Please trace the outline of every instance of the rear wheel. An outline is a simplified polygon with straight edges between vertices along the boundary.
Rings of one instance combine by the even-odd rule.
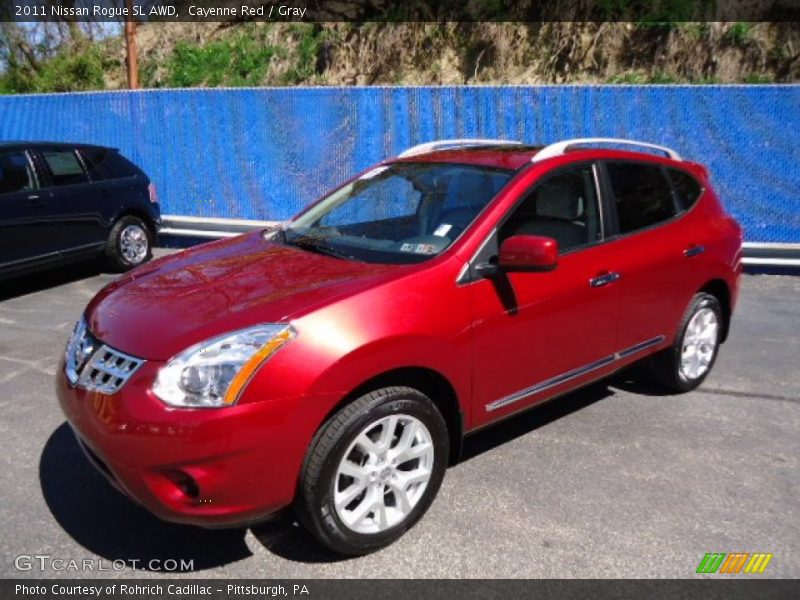
[[[123,271],[128,270],[146,262],[152,258],[152,237],[148,226],[138,217],[129,215],[121,218],[111,229],[106,246],[106,255],[110,266],[116,270]]]
[[[651,360],[653,375],[657,382],[671,389],[681,392],[689,391],[699,386],[711,371],[717,356],[722,331],[723,317],[719,302],[715,296],[705,293],[699,293],[694,296],[681,321],[676,339],[672,346],[654,356]]]
[[[418,521],[430,505],[441,484],[448,461],[448,436],[444,420],[433,402],[419,391],[405,387],[388,387],[369,393],[341,409],[323,426],[315,437],[304,464],[296,507],[300,520],[323,544],[340,553],[351,555],[366,554],[390,544],[401,536]]]

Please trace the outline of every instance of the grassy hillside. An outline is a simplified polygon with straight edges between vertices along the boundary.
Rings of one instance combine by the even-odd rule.
[[[143,87],[328,85],[517,84],[567,83],[748,83],[795,82],[800,80],[800,28],[794,23],[663,23],[364,23],[299,24],[275,23],[145,24],[138,28],[140,75]],[[9,68],[0,77],[0,90],[5,93],[113,89],[125,87],[124,49],[120,37],[111,37],[98,42],[67,43],[36,66]]]

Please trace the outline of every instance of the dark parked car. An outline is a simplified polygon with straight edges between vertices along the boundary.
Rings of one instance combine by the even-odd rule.
[[[149,260],[160,222],[160,211],[154,186],[143,172],[115,149],[91,145],[40,142],[0,142],[0,279],[9,277],[67,262],[104,254],[113,269],[126,270]]]

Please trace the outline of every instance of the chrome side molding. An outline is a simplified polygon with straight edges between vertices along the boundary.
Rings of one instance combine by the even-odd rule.
[[[485,406],[486,412],[491,412],[528,397],[580,377],[606,366],[661,343],[667,338],[663,334],[619,351],[588,364],[553,377],[494,401]]]

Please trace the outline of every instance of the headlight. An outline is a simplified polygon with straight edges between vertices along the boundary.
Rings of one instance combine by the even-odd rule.
[[[259,366],[294,336],[294,330],[286,324],[265,324],[237,331],[197,344],[170,360],[159,372],[152,390],[161,400],[170,405],[180,407],[220,407],[232,405]]]

